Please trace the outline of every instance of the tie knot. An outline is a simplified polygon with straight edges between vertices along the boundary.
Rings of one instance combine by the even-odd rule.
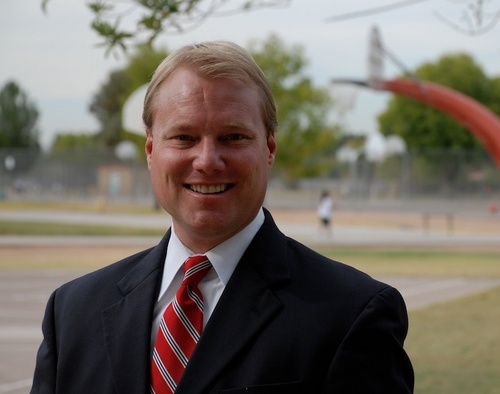
[[[210,262],[206,256],[201,256],[192,256],[187,259],[184,264],[184,275],[183,284],[185,284],[193,286],[197,286],[198,284],[204,277],[208,272],[212,266]]]

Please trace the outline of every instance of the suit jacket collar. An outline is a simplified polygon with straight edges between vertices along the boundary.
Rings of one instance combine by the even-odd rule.
[[[159,289],[165,257],[166,249],[170,235],[170,229],[157,246],[151,249],[145,257],[137,262],[133,268],[116,284],[123,295],[121,301],[102,311],[102,320],[105,345],[116,389],[118,394],[149,392],[150,350],[150,338],[152,313]]]
[[[185,394],[207,392],[218,376],[260,331],[279,313],[283,306],[281,302],[274,293],[272,289],[289,279],[289,271],[286,259],[286,238],[278,229],[269,213],[265,211],[266,217],[265,222],[249,246],[235,270],[224,291],[206,327],[177,389],[176,394]]]

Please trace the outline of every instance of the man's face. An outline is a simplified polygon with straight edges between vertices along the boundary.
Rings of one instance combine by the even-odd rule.
[[[147,161],[155,194],[162,207],[171,215],[176,232],[182,242],[194,252],[203,253],[232,236],[251,222],[263,203],[270,169],[274,161],[276,146],[274,135],[267,137],[260,105],[260,99],[257,89],[246,85],[242,82],[223,78],[217,79],[203,79],[191,70],[181,68],[175,71],[160,87],[152,127],[147,134],[146,148]]]

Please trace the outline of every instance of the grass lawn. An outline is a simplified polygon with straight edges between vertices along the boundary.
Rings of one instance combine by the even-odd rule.
[[[406,344],[406,348],[414,366],[416,378],[416,394],[499,394],[500,387],[500,287],[488,292],[409,313],[410,329]]]
[[[52,202],[42,201],[0,200],[0,211],[47,211],[51,210],[58,211],[85,212],[95,212],[118,213],[136,214],[151,213],[156,212],[155,208],[153,204],[148,205],[130,204],[113,204],[107,203],[103,205],[103,202],[97,198],[90,198],[89,201],[82,202],[67,200],[69,201],[56,201]]]
[[[455,276],[474,277],[500,277],[500,252],[492,250],[466,250],[422,248],[418,247],[402,249],[398,248],[385,249],[375,248],[362,248],[352,247],[350,248],[316,248],[317,251],[334,259],[351,265],[373,276],[422,276],[445,277]]]
[[[146,228],[139,228],[112,226],[107,226],[87,225],[63,223],[29,222],[4,221],[0,220],[0,235],[12,235],[59,236],[162,236],[166,230]]]

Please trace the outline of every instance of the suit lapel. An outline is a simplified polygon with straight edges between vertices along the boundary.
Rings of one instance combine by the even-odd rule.
[[[206,327],[177,389],[176,394],[185,394],[207,392],[218,376],[238,354],[280,311],[283,305],[273,292],[273,287],[283,281],[288,279],[288,268],[285,259],[286,241],[284,237],[279,231],[266,211],[266,220],[243,256],[226,287]]]
[[[161,278],[163,264],[170,232],[168,232],[157,247],[152,249],[149,254],[137,263],[120,281],[117,285],[124,296],[119,302],[102,311],[103,330],[106,349],[117,393],[149,392],[150,337],[153,307],[155,303]]]

